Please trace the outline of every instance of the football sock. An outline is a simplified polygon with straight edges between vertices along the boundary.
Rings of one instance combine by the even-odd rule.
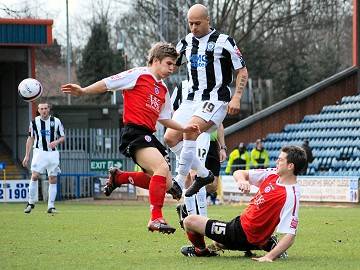
[[[149,185],[151,177],[147,174],[143,172],[130,172],[124,171],[124,172],[117,174],[115,178],[115,184],[116,186],[120,186],[122,184],[129,184],[129,183],[135,186],[140,187],[145,189],[149,189]]]
[[[202,177],[207,177],[209,174],[209,170],[205,167],[204,163],[200,160],[198,156],[195,156],[193,159],[191,167],[191,169],[196,170],[197,174],[197,176]]]
[[[170,147],[170,150],[176,155],[176,159],[179,159],[180,157],[181,151],[183,147],[183,141],[180,141],[179,143],[172,147]]]
[[[178,169],[178,173],[181,175],[186,177],[187,175],[190,171],[193,160],[196,156],[196,141],[186,140],[184,140],[183,147],[182,151],[181,151]]]
[[[195,247],[200,249],[204,249],[206,247],[205,243],[204,236],[198,233],[192,232],[186,232],[188,238],[193,245]]]
[[[197,214],[196,201],[195,195],[188,197],[184,197],[184,203],[185,203],[188,214],[188,215],[192,215]],[[185,190],[184,194],[186,192]]]
[[[36,196],[37,198],[38,188],[38,182],[37,180],[35,181],[31,179],[29,185],[29,201],[28,199],[29,204],[34,204],[35,202]]]
[[[158,175],[153,175],[151,178],[149,188],[149,196],[151,215],[151,220],[154,220],[158,218],[162,218],[163,217],[162,213],[162,209],[164,201],[166,190],[166,177]]]
[[[195,194],[198,210],[199,215],[207,217],[207,197],[206,188],[204,187],[202,187],[196,195]],[[186,196],[185,198],[187,198]]]
[[[54,207],[54,203],[56,198],[57,190],[57,184],[49,184],[49,188],[48,191],[49,195],[48,200],[48,209]]]

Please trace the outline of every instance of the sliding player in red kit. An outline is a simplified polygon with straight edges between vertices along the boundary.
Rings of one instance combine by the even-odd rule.
[[[250,185],[254,185],[260,188],[241,215],[228,222],[209,219],[203,216],[191,215],[185,218],[183,223],[192,246],[185,246],[181,249],[181,253],[186,256],[212,256],[217,255],[215,251],[205,246],[204,235],[213,240],[216,248],[245,251],[261,249],[268,252],[263,257],[253,259],[262,262],[271,262],[280,257],[287,257],[286,251],[294,243],[298,225],[300,187],[297,183],[297,175],[305,167],[306,161],[306,154],[304,150],[297,146],[286,146],[282,148],[276,163],[276,169],[238,170],[234,172],[234,177],[241,192],[248,193],[250,190]],[[279,241],[271,234],[276,230],[284,236]]]
[[[111,168],[109,179],[105,188],[105,194],[109,195],[114,189],[122,184],[129,183],[140,187],[149,189],[149,196],[151,216],[148,226],[149,230],[169,234],[175,232],[175,228],[171,227],[163,218],[162,209],[166,190],[177,199],[181,198],[181,191],[174,186],[168,162],[166,149],[153,134],[156,130],[157,121],[166,127],[185,132],[195,132],[199,130],[198,125],[189,125],[185,127],[171,119],[172,107],[168,90],[162,80],[170,75],[175,70],[175,63],[178,56],[175,48],[171,44],[159,42],[150,49],[148,59],[148,66],[132,69],[106,78],[84,88],[75,84],[66,84],[61,87],[63,92],[77,96],[91,94],[99,94],[108,91],[123,90],[124,109],[123,114],[124,127],[121,132],[121,141],[119,149],[122,154],[133,159],[145,172],[123,172],[116,168]]]

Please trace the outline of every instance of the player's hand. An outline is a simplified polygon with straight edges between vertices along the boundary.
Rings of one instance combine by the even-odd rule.
[[[68,94],[75,96],[80,96],[84,94],[84,92],[83,88],[79,85],[75,84],[66,84],[61,86],[61,89],[63,93]]]
[[[185,125],[183,132],[186,133],[195,133],[199,134],[201,133],[200,128],[198,124],[191,124],[186,126]]]
[[[260,262],[272,262],[274,261],[270,259],[265,256],[261,257],[257,257],[259,258],[253,257],[252,260]]]
[[[220,162],[224,162],[225,161],[227,157],[227,153],[226,153],[225,149],[221,149],[219,153],[219,156]]]
[[[52,149],[53,149],[59,144],[55,141],[53,141],[49,143],[48,146]]]
[[[239,114],[240,110],[240,104],[239,100],[235,99],[231,99],[231,100],[228,105],[227,109],[227,113],[230,115],[234,115]]]
[[[27,166],[29,160],[29,157],[27,156],[25,156],[22,162],[22,166],[24,167],[28,167]]]
[[[246,182],[241,182],[243,181],[239,182],[238,183],[238,187],[241,192],[245,193],[249,193],[250,191],[250,183]]]

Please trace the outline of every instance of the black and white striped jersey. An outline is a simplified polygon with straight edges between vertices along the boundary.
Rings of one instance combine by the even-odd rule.
[[[48,147],[49,143],[65,135],[63,126],[61,122],[57,117],[49,116],[47,120],[41,120],[41,116],[37,116],[30,124],[29,129],[29,136],[34,137],[34,142],[33,147],[40,149],[44,151],[55,151],[58,149],[52,149]]]
[[[235,43],[234,39],[227,35],[220,33],[213,28],[210,33],[200,38],[196,38],[191,32],[183,39],[179,41],[176,48],[180,55],[177,64],[178,66],[186,61],[188,74],[188,86],[189,94],[187,99],[192,100],[216,100],[229,102],[231,99],[231,92],[229,86],[233,79],[233,71],[240,69],[245,67],[245,62],[240,52]]]
[[[171,101],[173,108],[174,111],[178,109],[183,100],[184,100],[187,98],[188,94],[188,90],[187,86],[188,82],[186,79],[179,84],[178,83],[172,93],[171,97]]]

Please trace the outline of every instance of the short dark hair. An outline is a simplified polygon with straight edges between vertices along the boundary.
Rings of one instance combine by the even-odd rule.
[[[153,63],[155,58],[161,61],[165,58],[168,57],[172,58],[175,60],[177,59],[179,55],[177,52],[175,47],[170,43],[163,42],[159,42],[155,44],[154,44],[149,51],[148,58],[148,65],[154,64]]]
[[[307,160],[306,153],[303,148],[302,148],[298,146],[285,146],[283,147],[282,147],[281,151],[287,154],[287,162],[289,163],[293,163],[294,165],[294,175],[298,175],[305,167],[307,163]]]

